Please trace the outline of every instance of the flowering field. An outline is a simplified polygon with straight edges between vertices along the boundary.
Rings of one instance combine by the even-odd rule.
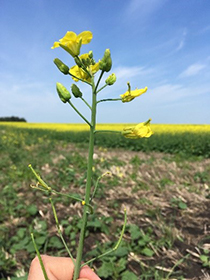
[[[130,150],[143,151],[147,152],[152,151],[157,151],[165,153],[177,154],[181,154],[185,156],[202,156],[208,158],[210,157],[210,125],[180,125],[158,124],[152,124],[151,127],[154,134],[148,139],[140,139],[136,140],[130,139],[126,139],[119,133],[98,133],[96,139],[96,145],[101,146],[117,148],[124,148]],[[35,123],[15,123],[4,122],[0,123],[0,127],[6,131],[2,135],[2,141],[23,141],[24,137],[28,139],[27,141],[33,141],[33,135],[36,135],[35,140],[38,135],[39,140],[44,139],[64,140],[68,142],[80,143],[84,143],[88,142],[88,125],[84,124],[67,124]],[[120,131],[130,125],[126,124],[99,124],[96,130],[105,130]],[[32,136],[28,138],[26,134]]]
[[[40,129],[50,130],[61,131],[87,131],[90,127],[86,124],[80,124],[72,123],[68,124],[54,123],[35,123],[15,122],[1,122],[0,126],[9,126],[17,128]],[[200,125],[178,124],[151,124],[152,129],[155,134],[166,133],[174,134],[179,133],[183,133],[187,132],[199,134],[204,133],[210,133],[210,125]],[[121,130],[127,126],[132,125],[130,124],[98,124],[96,129],[107,130]]]

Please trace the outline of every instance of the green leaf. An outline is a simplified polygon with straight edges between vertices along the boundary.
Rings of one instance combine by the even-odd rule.
[[[96,229],[101,227],[101,222],[97,219],[93,220],[95,221],[89,221],[87,224],[88,228],[92,228]]]
[[[50,238],[50,240],[49,244],[51,247],[60,249],[63,248],[63,244],[60,239],[56,236],[54,236]]]
[[[35,252],[35,249],[32,241],[24,248],[28,251],[27,252],[31,253]]]
[[[154,254],[154,252],[150,249],[146,247],[147,248],[144,248],[141,252],[142,254],[148,257],[152,257]]]
[[[181,201],[178,203],[178,207],[183,210],[186,210],[187,208],[187,204]]]
[[[130,229],[131,239],[134,240],[135,240],[139,239],[141,235],[142,235],[140,230],[138,226],[134,224],[132,224],[131,226],[130,224]]]
[[[120,258],[120,259],[117,264],[116,269],[117,272],[119,273],[124,270],[126,269],[126,265],[127,261],[125,258]]]
[[[209,257],[205,255],[200,255],[200,259],[203,263],[207,263],[209,261]]]
[[[100,277],[102,277],[106,278],[110,276],[113,276],[113,264],[110,262],[103,262],[102,266],[101,266],[97,271]]]
[[[25,236],[26,230],[26,228],[20,228],[19,230],[18,228],[17,235],[19,238],[20,239],[21,239]]]
[[[36,205],[32,204],[33,205],[29,205],[27,209],[27,212],[32,216],[36,215],[38,211],[38,209]]]
[[[36,238],[35,241],[38,245],[43,245],[45,242],[47,237],[46,236],[43,236]]]
[[[129,251],[128,248],[124,247],[120,247],[115,251],[114,255],[118,257],[122,257],[127,256]]]
[[[125,271],[122,275],[122,280],[138,280],[137,276],[132,272],[128,271]]]

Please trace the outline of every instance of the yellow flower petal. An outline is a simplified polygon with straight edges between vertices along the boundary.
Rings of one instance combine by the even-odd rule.
[[[54,42],[53,47],[50,48],[52,49],[56,48],[60,46],[59,43],[60,42]]]
[[[71,41],[76,41],[77,37],[76,33],[71,31],[68,31],[63,38],[59,40],[60,42],[65,44],[66,42]]]
[[[146,92],[148,88],[146,87],[142,89],[138,89],[131,91],[129,90],[124,93],[125,94],[120,95],[122,100],[122,102],[129,102],[133,100],[135,98],[141,95]]]
[[[136,126],[128,127],[124,129],[122,133],[125,136],[123,137],[135,139],[142,138],[146,137],[146,138],[150,137],[153,133],[151,129],[150,124],[151,119],[150,119],[146,122],[137,124]]]
[[[68,31],[63,38],[60,39],[59,42],[55,42],[52,48],[53,49],[60,46],[68,52],[74,57],[79,55],[80,53],[80,49],[82,44],[86,44],[90,42],[92,38],[93,37],[91,32],[89,31],[84,31],[78,35],[74,32],[72,31]]]
[[[88,31],[85,31],[81,32],[77,37],[78,42],[80,39],[81,37],[82,39],[82,44],[87,44],[91,41],[93,37],[92,32]]]

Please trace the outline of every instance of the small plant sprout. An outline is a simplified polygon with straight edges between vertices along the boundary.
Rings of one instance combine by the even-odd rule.
[[[114,247],[101,255],[95,257],[84,263],[83,262],[83,250],[86,232],[87,221],[91,219],[91,215],[94,211],[93,205],[95,196],[100,185],[101,178],[111,173],[107,172],[98,177],[94,184],[93,176],[95,172],[93,167],[94,141],[97,134],[105,130],[96,130],[96,119],[97,105],[102,102],[113,101],[119,101],[124,103],[132,101],[147,91],[147,87],[140,89],[131,90],[131,84],[127,83],[128,89],[124,94],[114,98],[100,99],[100,91],[115,84],[117,78],[114,73],[109,74],[105,79],[104,84],[101,85],[103,75],[111,71],[112,63],[111,53],[109,49],[106,49],[102,58],[96,62],[92,51],[81,54],[81,48],[83,44],[89,44],[93,36],[90,31],[84,31],[78,35],[71,31],[68,31],[63,38],[55,42],[52,49],[60,47],[71,55],[74,65],[69,67],[59,59],[55,57],[54,62],[61,73],[72,78],[74,82],[71,86],[71,92],[63,85],[57,81],[56,88],[60,100],[65,104],[69,104],[71,107],[89,127],[89,143],[87,165],[87,173],[85,193],[83,200],[70,194],[66,194],[56,191],[53,187],[48,185],[36,172],[30,163],[29,167],[38,181],[36,185],[30,187],[46,192],[49,197],[49,201],[51,205],[58,233],[69,256],[73,260],[75,267],[73,279],[78,279],[81,267],[107,255],[118,249],[122,240],[126,225],[127,218],[126,209],[124,211],[124,221],[119,238]],[[55,207],[53,201],[53,195],[66,196],[82,203],[82,223],[77,251],[77,255],[73,257],[63,237],[60,227]],[[127,138],[140,139],[138,138],[149,137],[153,134],[150,125],[151,118],[148,121],[126,128],[122,131],[111,131],[114,133],[118,133]],[[90,118],[85,117],[82,112],[79,111],[74,104],[74,98],[80,99],[90,111]],[[85,83],[91,92],[91,104],[88,103],[83,92],[75,83]],[[42,267],[45,279],[48,279],[46,272],[36,245],[35,239],[32,233],[32,240]],[[98,73],[97,78],[94,74]]]

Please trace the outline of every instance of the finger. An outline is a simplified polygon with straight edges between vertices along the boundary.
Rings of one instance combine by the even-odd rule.
[[[58,257],[53,257],[45,255],[41,255],[42,259],[47,275],[50,280],[60,280],[58,279],[67,280],[72,279],[73,275],[74,266],[72,261],[68,258]],[[28,280],[44,280],[44,277],[39,261],[37,257],[32,261],[31,266],[29,272]]]
[[[50,280],[71,280],[73,277],[74,265],[71,259],[70,258],[60,257],[53,257],[45,255],[41,255],[42,259],[47,275]],[[32,262],[30,268],[28,279],[29,280],[44,280],[44,276],[38,259],[37,256]],[[100,280],[100,278],[87,266],[85,266],[81,269],[80,274],[80,280],[82,279],[89,280]]]
[[[90,280],[100,280],[100,279],[93,271],[90,267],[86,265],[87,266],[85,266],[81,269],[79,277],[80,276],[82,278],[88,278]]]

